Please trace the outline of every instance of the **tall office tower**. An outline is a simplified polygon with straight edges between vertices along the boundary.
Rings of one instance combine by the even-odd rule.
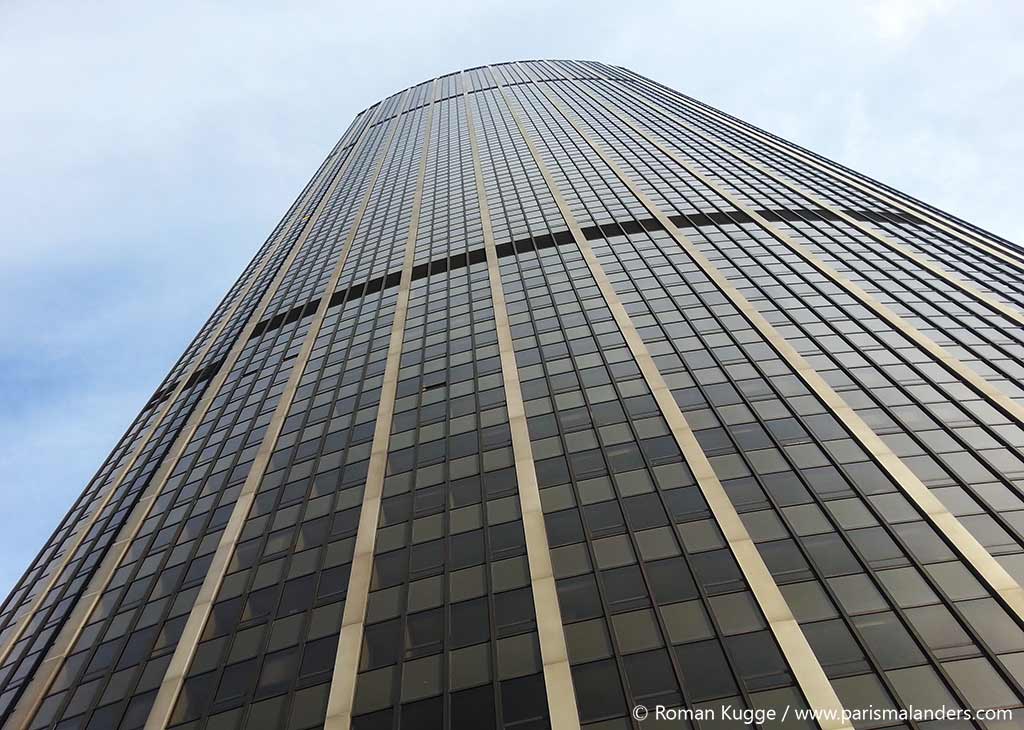
[[[1024,693],[1024,313],[1024,249],[625,69],[596,63],[532,61],[471,69],[413,86],[361,112],[98,472],[0,611],[0,682],[4,730],[411,730],[499,728],[617,730],[655,723],[657,705],[687,710],[672,728],[750,727],[722,717],[722,707],[761,713],[766,728],[1021,728]],[[939,724],[938,709],[976,711]]]

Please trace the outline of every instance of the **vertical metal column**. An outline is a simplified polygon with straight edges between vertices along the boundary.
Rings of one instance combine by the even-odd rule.
[[[349,251],[371,196],[399,122],[400,114],[392,120],[387,143],[382,148],[376,167],[346,241],[313,317],[307,334],[256,455],[255,459],[219,543],[211,564],[186,623],[162,682],[144,730],[161,730],[166,729],[190,665],[251,506],[268,464],[317,336],[330,304],[330,294],[336,287]]]
[[[346,730],[350,727],[372,571],[374,549],[384,481],[410,293],[412,272],[422,197],[438,83],[435,78],[429,106],[405,250],[394,319],[389,344],[375,428],[355,543],[355,548],[329,696],[324,730]]]
[[[546,530],[509,320],[499,269],[496,249],[468,91],[464,91],[467,123],[472,154],[476,189],[479,201],[489,281],[494,311],[519,494],[547,697],[552,730],[578,730],[580,724],[561,614],[559,607]]]
[[[499,91],[518,127],[567,224],[653,395],[725,538],[728,545],[765,616],[767,622],[790,666],[798,684],[812,709],[824,710],[829,719],[821,719],[822,730],[852,730],[852,725],[843,720],[844,709],[808,642],[684,416],[583,233],[504,90],[499,85]]]

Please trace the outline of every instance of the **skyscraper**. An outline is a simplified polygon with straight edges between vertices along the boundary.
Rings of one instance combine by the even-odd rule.
[[[623,68],[588,62],[532,61],[469,69],[414,86],[361,112],[99,470],[0,611],[0,702],[4,730],[236,730],[537,728],[611,730],[655,723],[658,705],[687,711],[672,727],[746,727],[722,708],[763,713],[766,727],[1018,728],[1024,688],[1024,313],[1024,249]],[[949,723],[900,711],[962,711]]]

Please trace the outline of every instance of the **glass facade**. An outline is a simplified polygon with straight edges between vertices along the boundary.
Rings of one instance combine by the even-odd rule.
[[[361,112],[141,412],[0,609],[0,726],[5,730],[456,730],[479,728],[622,730],[664,723],[683,728],[795,728],[1009,729],[1024,727],[1024,249],[624,68],[583,61],[529,61],[468,69],[411,87]],[[655,717],[658,706],[683,711],[670,721]]]

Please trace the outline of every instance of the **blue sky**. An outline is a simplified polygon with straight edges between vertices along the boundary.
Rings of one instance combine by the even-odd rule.
[[[881,2],[682,2],[500,2],[447,0],[425,15],[422,3],[226,2],[6,2],[0,4],[0,442],[0,594],[6,594],[143,403],[357,111],[390,93],[430,77],[483,63],[542,57],[591,58],[629,67],[883,180],[1013,240],[1024,241],[1020,203],[1024,174],[1024,6],[1015,0],[892,0]]]

